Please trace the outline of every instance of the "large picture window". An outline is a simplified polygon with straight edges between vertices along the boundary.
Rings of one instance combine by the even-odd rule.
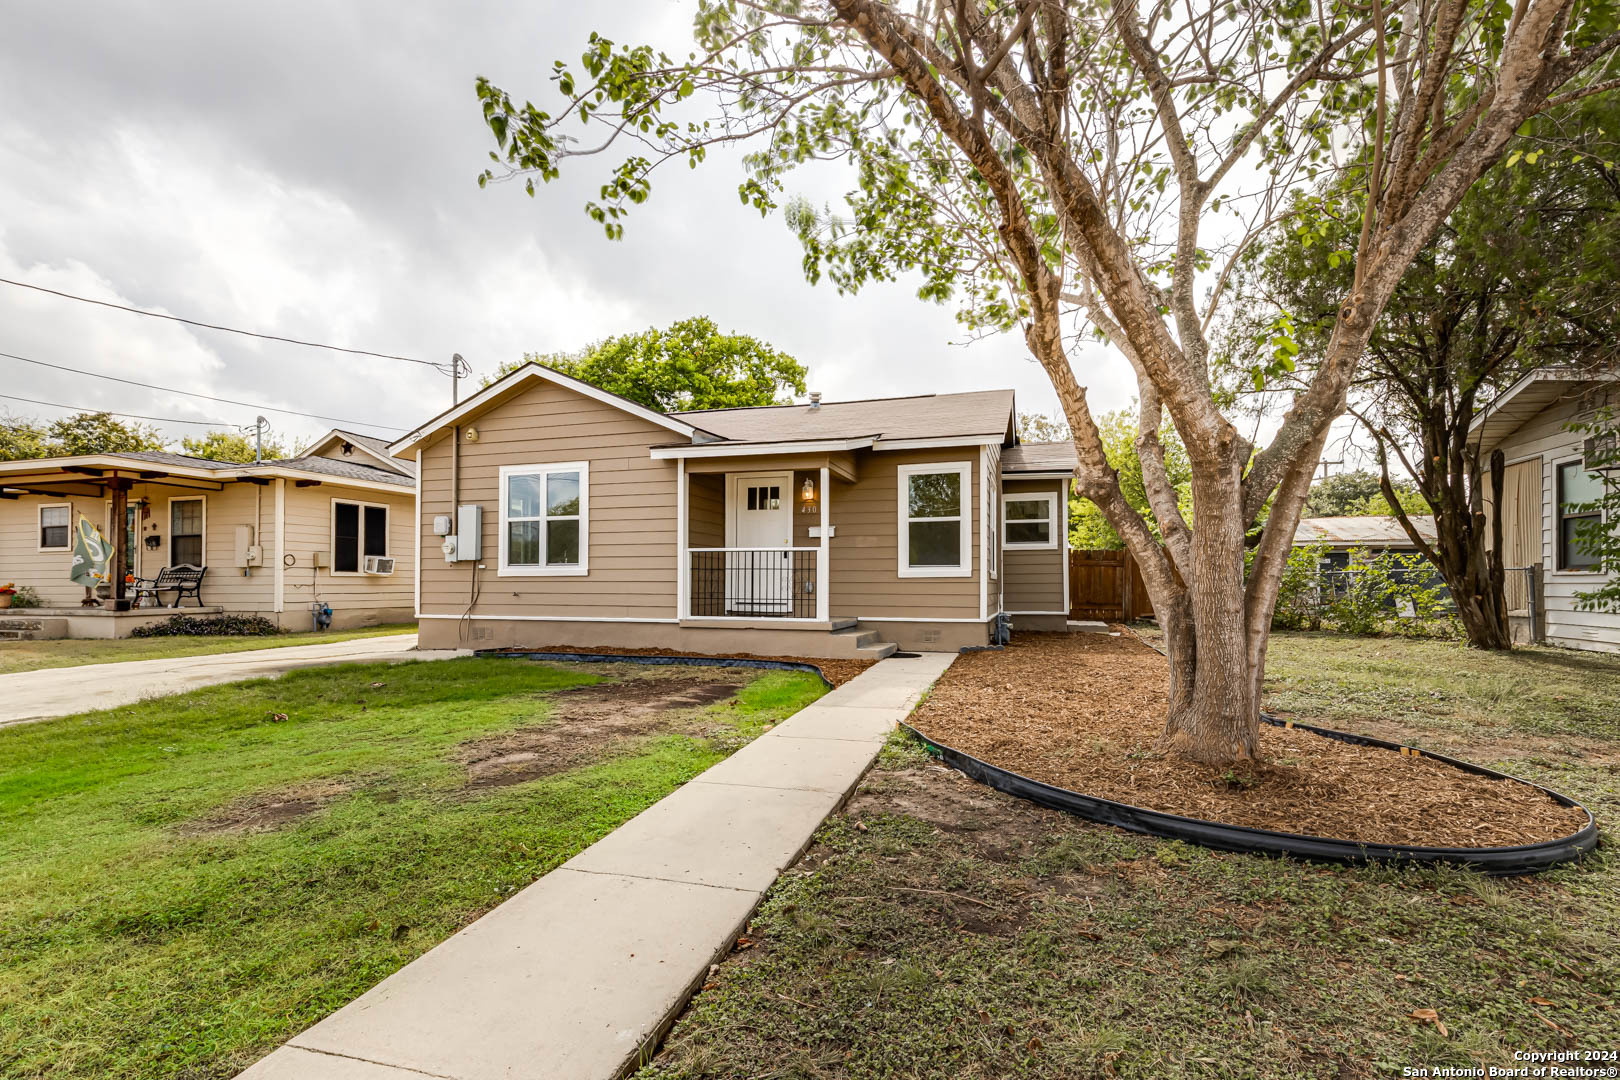
[[[1009,549],[1049,549],[1057,546],[1058,533],[1055,510],[1057,499],[1053,493],[1017,493],[1005,497],[1004,544]]]
[[[501,472],[500,573],[508,575],[584,575],[587,571],[588,539],[588,464],[581,462],[527,466],[505,466]]]
[[[332,504],[332,573],[361,573],[365,556],[387,556],[389,523],[387,505],[334,500]]]
[[[200,568],[205,566],[205,502],[202,497],[170,499],[169,565],[173,566],[186,565]]]
[[[953,462],[927,465],[903,465],[898,468],[899,520],[899,575],[904,576],[966,576],[971,574],[971,462]]]
[[[69,504],[55,504],[39,506],[39,540],[38,547],[40,551],[67,551],[71,545],[71,508]]]
[[[1600,501],[1604,494],[1604,485],[1601,477],[1586,470],[1583,461],[1574,461],[1557,466],[1558,570],[1595,571],[1601,562],[1599,556],[1586,550],[1581,543],[1578,534],[1583,524],[1600,520],[1602,514],[1595,508],[1588,510],[1581,507]]]

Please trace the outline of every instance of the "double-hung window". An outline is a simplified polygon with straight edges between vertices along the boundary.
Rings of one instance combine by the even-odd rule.
[[[169,561],[170,566],[187,565],[200,568],[205,566],[205,527],[206,505],[203,497],[176,498],[169,500],[170,514]]]
[[[506,466],[501,468],[500,571],[501,575],[584,575],[587,571],[588,543],[588,464],[583,462],[522,466]]]
[[[1593,571],[1599,568],[1600,557],[1585,548],[1580,534],[1591,529],[1591,523],[1601,521],[1601,511],[1594,505],[1604,496],[1604,482],[1600,476],[1587,471],[1582,460],[1557,465],[1556,476],[1557,484],[1558,570]]]
[[[70,549],[71,533],[71,508],[69,504],[41,505],[38,512],[39,536],[38,550],[43,551],[64,551]]]
[[[362,573],[365,556],[388,556],[388,506],[342,500],[332,500],[332,573]]]
[[[1057,497],[1052,493],[1019,493],[1006,496],[1004,504],[1004,546],[1009,549],[1048,549],[1056,547],[1059,535],[1056,518]]]
[[[970,576],[972,572],[971,491],[972,467],[970,461],[922,465],[903,465],[898,467],[899,559],[899,576]]]

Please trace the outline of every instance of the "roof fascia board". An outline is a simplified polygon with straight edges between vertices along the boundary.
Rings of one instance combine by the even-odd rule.
[[[726,442],[712,443],[695,443],[689,446],[652,447],[649,452],[654,460],[759,456],[853,450],[873,447],[874,438],[869,436],[861,438],[791,442],[735,444]]]
[[[120,455],[82,455],[69,457],[24,459],[0,463],[0,474],[60,470],[65,472],[68,465],[96,467],[122,472],[160,472],[177,476],[216,480],[234,473],[234,469],[211,469],[126,458]]]
[[[650,409],[534,362],[530,361],[487,386],[466,400],[437,415],[388,447],[389,454],[396,456],[410,453],[430,436],[481,409],[494,398],[533,378],[553,383],[690,438],[709,434],[694,426]]]
[[[279,466],[268,465],[243,469],[236,479],[249,477],[282,478],[313,481],[324,486],[343,486],[390,493],[403,494],[412,492],[412,485],[391,483],[339,476],[327,473],[311,472]]]
[[[1003,436],[997,434],[977,434],[969,435],[889,440],[880,438],[872,447],[874,451],[923,449],[976,446],[1002,445]]]

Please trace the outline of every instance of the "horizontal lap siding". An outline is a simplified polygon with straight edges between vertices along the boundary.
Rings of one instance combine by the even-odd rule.
[[[980,538],[979,498],[982,481],[979,446],[918,451],[863,452],[858,459],[858,483],[832,482],[830,520],[836,533],[831,541],[831,615],[868,618],[963,619],[979,617],[981,581],[978,577]],[[972,467],[970,510],[973,577],[901,577],[898,572],[899,507],[898,502],[898,466],[905,464],[970,462]]]
[[[287,611],[304,609],[317,600],[331,606],[339,616],[374,610],[408,610],[412,605],[414,553],[414,492],[402,488],[400,495],[328,485],[299,488],[289,481],[285,489],[286,551],[294,557],[294,565],[284,568],[284,604]],[[334,574],[329,566],[318,570],[314,565],[315,552],[334,553],[335,541],[332,531],[332,503],[338,501],[385,505],[388,509],[389,534],[387,554],[397,559],[393,575]]]
[[[1591,649],[1620,650],[1620,613],[1576,610],[1576,593],[1598,587],[1606,579],[1603,575],[1557,570],[1557,466],[1580,457],[1584,435],[1564,430],[1565,425],[1585,414],[1595,402],[1571,400],[1554,404],[1533,417],[1500,446],[1508,462],[1539,456],[1541,466],[1540,534],[1546,610],[1546,633],[1549,644]]]
[[[1006,611],[1059,612],[1067,610],[1067,598],[1064,592],[1064,563],[1068,555],[1061,535],[1055,548],[1042,550],[1003,548],[1005,565],[1004,604]],[[1005,480],[1003,486],[1003,517],[1005,501],[1016,499],[1020,493],[1052,494],[1056,500],[1059,530],[1065,528],[1066,510],[1063,482]]]
[[[479,434],[477,442],[463,441],[460,448],[460,503],[484,506],[483,557],[475,614],[569,617],[673,619],[676,605],[676,462],[652,460],[649,446],[679,441],[676,433],[554,384],[540,382],[469,421]],[[573,461],[589,462],[587,575],[499,577],[499,469],[506,465],[529,465]],[[470,605],[474,572],[469,563],[445,564],[430,524],[435,514],[453,514],[450,440],[444,437],[422,452],[423,564],[421,578],[421,610],[426,614],[464,614]]]
[[[202,603],[235,611],[265,611],[273,605],[272,557],[274,502],[273,487],[227,482],[222,490],[201,490],[157,483],[135,483],[128,494],[131,502],[143,501],[144,509],[138,513],[136,549],[130,563],[138,576],[153,577],[170,561],[170,498],[205,497],[204,558],[208,568],[201,590]],[[37,514],[40,504],[72,504],[71,522],[76,526],[80,513],[91,520],[111,539],[109,499],[96,496],[75,496],[69,499],[29,496],[0,502],[0,581],[32,586],[47,605],[77,604],[84,595],[83,587],[69,581],[70,552],[37,552]],[[235,565],[235,526],[255,524],[255,493],[259,493],[260,527],[256,534],[265,546],[265,563],[248,577]],[[145,546],[145,537],[158,536],[156,549]]]

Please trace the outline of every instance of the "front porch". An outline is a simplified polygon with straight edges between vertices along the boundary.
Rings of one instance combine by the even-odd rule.
[[[151,607],[119,611],[104,607],[49,607],[0,610],[0,640],[55,640],[65,638],[106,639],[127,638],[137,627],[165,621],[176,614],[212,616],[223,613],[224,607],[188,605],[180,609]]]
[[[825,452],[764,457],[681,458],[679,497],[679,615],[682,628],[791,628],[831,633],[854,629],[854,619],[834,619],[831,592],[831,503],[834,481],[854,482],[854,464],[849,454]]]

